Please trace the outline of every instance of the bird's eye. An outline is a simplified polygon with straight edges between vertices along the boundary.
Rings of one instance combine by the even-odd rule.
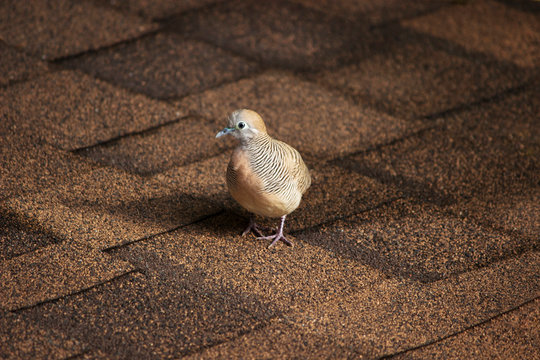
[[[242,121],[240,121],[237,125],[238,129],[242,129],[246,127],[246,123]]]

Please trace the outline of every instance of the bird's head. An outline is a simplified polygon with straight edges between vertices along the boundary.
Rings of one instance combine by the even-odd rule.
[[[224,135],[230,134],[241,141],[247,141],[258,135],[266,134],[267,132],[264,122],[261,116],[254,111],[246,109],[241,109],[233,112],[228,119],[228,127],[225,128],[216,135],[216,139]]]

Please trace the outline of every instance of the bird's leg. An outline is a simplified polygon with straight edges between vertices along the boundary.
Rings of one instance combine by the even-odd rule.
[[[281,222],[279,227],[278,230],[275,235],[265,236],[258,237],[257,239],[266,240],[273,240],[271,244],[267,248],[272,248],[279,240],[283,241],[286,245],[290,246],[294,245],[284,236],[283,231],[286,215],[285,215],[281,217]]]
[[[259,237],[260,237],[264,236],[263,235],[259,229],[258,225],[255,222],[255,218],[251,213],[249,223],[247,227],[242,233],[241,235],[244,236],[250,232],[256,233],[254,234]]]

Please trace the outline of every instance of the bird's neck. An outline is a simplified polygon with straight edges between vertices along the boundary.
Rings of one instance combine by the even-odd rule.
[[[242,148],[249,151],[250,150],[264,148],[270,146],[272,139],[268,134],[264,133],[259,133],[252,137],[247,139],[242,139],[241,144]]]

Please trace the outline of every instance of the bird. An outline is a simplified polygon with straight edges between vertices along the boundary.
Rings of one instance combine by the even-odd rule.
[[[262,117],[255,111],[247,109],[240,109],[232,112],[228,118],[228,126],[216,134],[216,139],[226,135],[231,135],[239,141],[238,145],[233,151],[226,171],[226,183],[231,196],[243,207],[250,212],[250,219],[247,228],[242,232],[242,236],[252,232],[261,240],[272,240],[269,249],[281,241],[289,246],[293,245],[284,235],[284,225],[286,217],[298,207],[304,194],[311,185],[311,178],[310,173],[299,152],[291,146],[273,138],[269,135]],[[254,214],[265,217],[280,218],[280,224],[274,235],[264,236],[255,222]]]

